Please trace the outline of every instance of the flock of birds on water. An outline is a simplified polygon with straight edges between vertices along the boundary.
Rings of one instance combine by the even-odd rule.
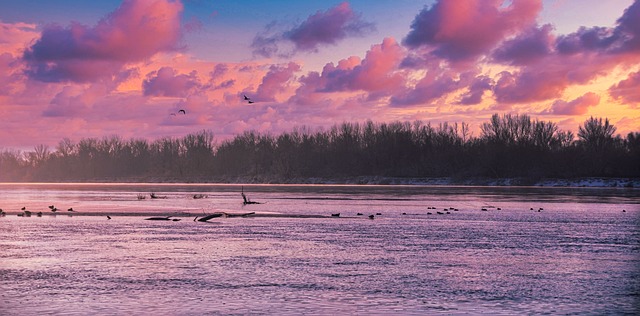
[[[21,210],[22,212],[17,214],[18,217],[31,217],[34,213],[31,211],[27,210],[27,208],[22,206]],[[48,207],[51,212],[50,214],[56,215],[58,211],[62,211],[53,205],[48,206]],[[68,208],[67,211],[70,217],[71,215],[72,217],[72,213],[77,212],[72,208]],[[4,210],[0,208],[0,217],[5,217],[7,214]],[[43,217],[43,213],[44,212],[40,211],[34,214],[38,217]]]
[[[203,222],[211,218],[218,217],[245,217],[256,214],[255,212],[236,214],[231,214],[223,212],[217,212],[215,213],[204,217],[199,220],[197,215],[194,221],[197,220]],[[433,211],[437,215],[442,215],[451,214],[451,212],[459,212],[460,209],[452,207],[442,209],[442,211],[437,210],[438,208],[429,206],[427,209],[426,215],[434,215]],[[176,218],[171,218],[174,216],[164,216],[162,217],[150,217],[145,220],[179,221],[182,219]],[[243,206],[251,204],[264,204],[261,202],[251,201],[244,193],[244,188],[241,193],[243,200]],[[17,214],[18,217],[31,217],[34,213],[25,207],[20,208],[22,212]],[[479,210],[487,213],[490,209],[494,209],[500,212],[503,208],[491,206],[484,206]],[[61,210],[53,205],[48,206],[50,213],[48,214],[55,216]],[[152,199],[166,199],[169,197],[156,195],[155,193],[150,193],[149,196]],[[204,194],[195,194],[191,197],[194,199],[201,199],[209,197]],[[374,214],[368,215],[368,218],[373,220],[376,216],[380,216],[383,214],[379,212]],[[77,212],[72,208],[68,208],[66,213],[70,216]],[[536,212],[541,212],[545,209],[541,207],[536,210],[533,207],[528,210]],[[146,195],[138,194],[136,199],[141,200],[146,199]],[[0,208],[0,217],[4,217],[8,214],[4,210]],[[329,217],[340,217],[342,213],[332,213]],[[37,217],[42,217],[44,212],[40,211],[34,214]],[[360,212],[356,213],[356,217],[364,216],[364,214]],[[113,218],[109,215],[105,215],[109,221]],[[401,215],[408,215],[405,211]],[[621,211],[626,213],[626,208]]]

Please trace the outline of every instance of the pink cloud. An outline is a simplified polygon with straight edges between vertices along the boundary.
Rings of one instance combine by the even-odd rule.
[[[561,100],[556,100],[551,107],[550,112],[557,115],[583,115],[587,113],[589,107],[592,107],[598,105],[600,101],[600,96],[591,92],[589,92],[569,102]]]
[[[65,28],[55,25],[47,25],[38,40],[26,50],[23,57],[27,64],[27,74],[33,79],[50,82],[62,82],[66,81],[87,82],[114,75],[127,63],[141,61],[163,51],[175,50],[181,37],[180,24],[181,2],[158,0],[153,1],[137,0],[125,0],[120,7],[103,19],[95,27],[88,27],[75,22]]]
[[[287,41],[292,43],[295,47],[295,51],[316,51],[320,45],[334,45],[339,41],[348,37],[361,36],[370,33],[374,28],[373,24],[362,20],[359,14],[356,14],[351,8],[348,2],[344,2],[326,11],[320,11],[308,17],[305,21],[289,30],[279,33],[273,34],[269,34],[275,26],[275,24],[269,25],[264,33],[256,35],[252,44],[254,50],[254,54],[266,57],[270,57],[274,55],[278,52],[278,43],[282,41]]]
[[[415,87],[394,95],[391,99],[391,106],[427,105],[432,105],[433,102],[442,97],[469,84],[471,79],[469,74],[460,74],[451,70],[434,68],[428,70],[426,75],[417,83]]]
[[[404,40],[404,44],[412,48],[426,46],[434,49],[432,53],[442,58],[455,61],[472,59],[489,52],[494,46],[507,36],[514,34],[535,23],[535,19],[542,8],[542,4],[540,0],[513,1],[508,7],[501,7],[504,1],[500,0],[471,0],[467,1],[451,0],[441,0],[429,8],[425,7],[415,18],[411,26],[411,30]]]
[[[81,85],[67,85],[50,100],[48,107],[41,113],[45,117],[72,117],[87,116],[91,114],[89,111],[93,109],[95,104],[101,100],[108,97],[110,93],[119,83],[116,81],[109,81],[105,82],[95,83],[85,87]]]
[[[143,87],[144,95],[149,96],[183,97],[188,95],[202,86],[197,77],[197,72],[193,71],[188,74],[178,74],[172,67],[162,67],[161,69],[147,74],[147,78],[143,81]]]
[[[402,75],[395,72],[400,62],[404,58],[405,53],[402,47],[392,38],[385,38],[381,44],[374,45],[366,54],[365,58],[360,65],[354,68],[354,77],[351,85],[355,89],[378,92],[379,91],[394,91],[405,82]]]
[[[529,102],[541,101],[559,97],[569,84],[563,73],[542,70],[538,71],[533,69],[514,73],[506,71],[500,73],[496,81],[494,88],[494,93],[495,97],[498,102],[507,104]]]
[[[5,23],[0,20],[0,52],[8,53],[12,54],[19,55],[24,48],[24,43],[28,43],[38,38],[37,25],[19,22],[17,23]]]
[[[81,93],[78,93],[74,88],[67,86],[52,99],[49,105],[43,112],[43,116],[48,117],[63,117],[78,116],[87,110],[89,105],[84,100]]]
[[[311,102],[311,94],[318,93],[353,91],[365,91],[376,97],[388,95],[400,90],[404,86],[405,76],[398,72],[398,67],[405,55],[404,49],[392,38],[385,38],[381,44],[373,45],[362,60],[355,56],[340,60],[337,65],[329,63],[324,66],[322,73],[312,72],[301,78],[300,82],[302,85],[298,90],[295,97],[298,101],[307,100],[303,103]]]
[[[301,68],[300,65],[294,62],[290,62],[286,66],[278,65],[274,65],[270,66],[269,71],[263,78],[255,93],[247,92],[243,92],[243,94],[250,94],[253,101],[268,102],[276,101],[276,96],[277,94],[285,91],[287,85],[294,76],[294,73],[298,72]]]
[[[194,126],[207,124],[213,108],[211,103],[205,95],[196,93],[185,98],[179,101],[170,109],[170,113],[163,118],[160,125],[169,126]],[[178,111],[185,110],[184,114]]]
[[[640,103],[640,71],[638,72],[632,73],[625,79],[616,84],[609,88],[609,94],[614,98],[622,101],[626,103]]]
[[[618,55],[604,54],[594,51],[585,51],[576,56],[553,52],[542,58],[527,61],[528,64],[516,70],[500,72],[493,91],[497,101],[511,104],[529,102],[542,101],[560,97],[568,87],[578,84],[587,84],[598,77],[607,75],[618,65],[636,60],[640,60],[640,56],[630,56],[622,57]]]
[[[12,55],[8,53],[0,53],[0,95],[10,95],[15,92],[17,84],[22,81],[22,76],[20,72],[20,67],[18,60]]]

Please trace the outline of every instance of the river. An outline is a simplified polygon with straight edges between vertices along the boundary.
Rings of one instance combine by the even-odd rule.
[[[237,314],[320,315],[432,315],[524,315],[568,315],[637,314],[640,310],[640,190],[617,188],[293,185],[141,184],[0,184],[0,207],[8,214],[0,219],[0,315],[33,315],[54,314],[77,315],[229,315]],[[245,217],[218,217],[202,223],[193,219],[217,212],[253,215]],[[177,221],[147,221],[150,216],[169,216]],[[259,204],[243,205],[241,192]],[[31,212],[31,217],[20,216],[22,207]]]

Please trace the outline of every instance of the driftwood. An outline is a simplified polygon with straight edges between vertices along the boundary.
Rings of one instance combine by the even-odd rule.
[[[148,220],[165,221],[180,221],[180,219],[174,218],[176,219],[172,219],[171,216],[166,216],[168,217],[153,217],[147,218],[144,220]]]
[[[210,219],[218,217],[222,217],[224,215],[221,213],[213,213],[215,214],[208,215],[198,219],[199,222],[205,222],[209,220]]]
[[[215,212],[215,213],[205,216],[201,218],[197,219],[197,221],[202,222],[206,222],[211,219],[213,218],[224,217],[229,217],[227,218],[234,217],[248,217],[256,214],[254,213],[256,212],[241,213],[237,213]]]

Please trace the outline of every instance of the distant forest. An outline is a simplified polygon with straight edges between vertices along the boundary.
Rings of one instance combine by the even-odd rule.
[[[231,182],[238,181],[286,183],[305,178],[334,179],[365,176],[422,178],[443,177],[454,179],[485,178],[521,178],[533,181],[544,178],[613,177],[640,178],[640,132],[632,132],[625,136],[615,135],[616,128],[606,119],[592,117],[581,125],[576,135],[569,131],[561,131],[554,122],[535,120],[526,115],[494,114],[488,122],[482,124],[480,135],[471,137],[469,125],[464,123],[430,125],[421,122],[363,123],[343,123],[326,130],[312,130],[302,127],[277,135],[248,131],[231,139],[217,143],[212,132],[202,131],[179,138],[163,138],[152,141],[141,139],[124,140],[119,136],[81,139],[77,144],[65,138],[53,149],[41,144],[28,153],[4,148],[0,153],[0,181],[11,182],[33,181],[50,182],[79,181],[133,181]]]

